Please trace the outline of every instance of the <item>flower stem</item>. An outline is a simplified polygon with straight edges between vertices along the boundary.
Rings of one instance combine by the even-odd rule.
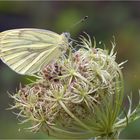
[[[102,136],[94,138],[93,140],[119,140],[119,138],[120,132],[116,132],[112,134],[107,136]]]

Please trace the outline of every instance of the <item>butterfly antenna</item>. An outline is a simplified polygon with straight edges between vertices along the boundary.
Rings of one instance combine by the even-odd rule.
[[[85,22],[88,18],[88,16],[86,16],[84,17],[80,20],[71,26],[67,32],[71,32],[69,31],[71,30],[77,26],[79,24]],[[79,42],[71,38],[69,39],[74,42]]]
[[[85,22],[88,18],[88,16],[83,17],[81,20],[80,20],[74,24],[69,28],[69,31],[75,27],[79,24]]]

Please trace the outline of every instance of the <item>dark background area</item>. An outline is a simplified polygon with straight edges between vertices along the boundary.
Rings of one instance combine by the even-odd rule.
[[[119,63],[123,61],[128,60],[124,67],[123,71],[125,80],[125,94],[133,93],[134,101],[134,105],[137,101],[138,94],[138,90],[140,87],[140,23],[140,1],[130,2],[119,2],[111,1],[107,2],[103,1],[76,1],[78,2],[70,1],[49,1],[6,1],[0,1],[0,32],[10,29],[27,27],[34,28],[41,28],[49,30],[56,32],[60,34],[69,30],[72,25],[77,22],[86,15],[90,16],[86,22],[79,24],[74,28],[70,30],[71,36],[72,38],[77,39],[80,34],[85,31],[91,36],[95,37],[97,42],[101,41],[106,44],[107,49],[112,47],[110,42],[113,38],[113,34],[115,36],[117,45],[116,49],[117,53],[117,62]],[[13,139],[20,138],[24,139],[27,138],[46,138],[46,135],[41,132],[39,132],[36,134],[31,133],[23,129],[23,128],[27,126],[18,124],[19,122],[16,118],[12,111],[7,109],[12,102],[9,97],[7,93],[15,93],[18,88],[20,83],[24,84],[26,80],[25,76],[18,75],[3,63],[0,60],[0,139],[4,139],[13,138]],[[138,120],[133,123],[129,124],[127,128],[121,133],[121,138],[129,139],[133,139],[140,138],[140,120]]]

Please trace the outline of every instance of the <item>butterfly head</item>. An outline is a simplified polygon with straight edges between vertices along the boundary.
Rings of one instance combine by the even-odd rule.
[[[70,33],[69,32],[65,32],[61,34],[62,40],[63,43],[61,44],[64,44],[66,47],[69,43],[70,37]]]
[[[69,32],[65,32],[61,34],[68,39],[70,39],[70,33]]]
[[[70,33],[69,32],[65,32],[63,33],[62,33],[65,37],[69,39],[70,37]]]

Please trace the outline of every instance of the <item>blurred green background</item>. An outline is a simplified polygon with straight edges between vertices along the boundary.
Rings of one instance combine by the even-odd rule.
[[[113,34],[115,36],[117,45],[116,49],[118,53],[117,54],[117,62],[128,60],[124,67],[123,71],[125,79],[125,94],[133,93],[134,103],[137,103],[138,91],[140,87],[140,47],[140,2],[137,1],[133,2],[120,2],[114,1],[110,2],[100,1],[76,1],[78,2],[70,1],[33,1],[6,1],[0,1],[0,31],[16,28],[30,27],[47,29],[61,34],[63,32],[68,31],[71,26],[85,16],[88,15],[89,17],[87,21],[78,25],[70,31],[72,38],[77,39],[80,34],[85,31],[92,36],[95,36],[97,42],[101,41],[105,43],[107,48],[111,48],[110,42],[113,38]],[[30,133],[22,128],[27,126],[18,124],[18,121],[12,111],[6,110],[12,102],[9,98],[8,92],[13,93],[18,89],[20,83],[25,83],[25,77],[17,74],[0,61],[0,126],[0,139],[6,139],[10,138],[14,139],[19,138],[23,139],[28,138],[47,138],[45,134],[39,132],[36,134]],[[140,120],[138,120],[133,123],[128,125],[128,127],[121,133],[121,138],[132,139],[140,138]]]

